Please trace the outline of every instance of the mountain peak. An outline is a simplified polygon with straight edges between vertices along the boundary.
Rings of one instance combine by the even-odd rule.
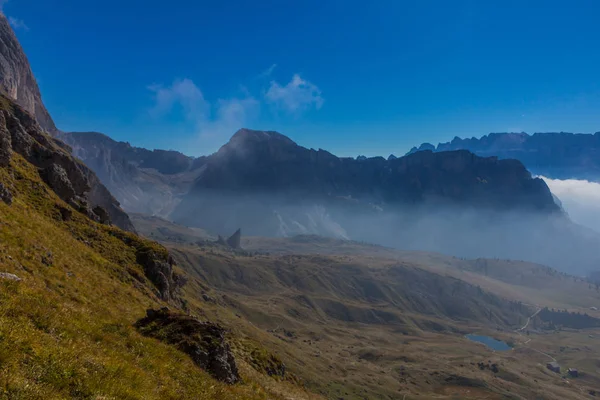
[[[42,101],[40,91],[25,54],[5,15],[0,12],[0,91],[13,100],[31,114],[35,117],[40,126],[48,132],[53,133],[57,131],[56,127],[50,115],[46,109]]]
[[[297,144],[288,137],[275,131],[268,131],[254,130],[246,128],[241,128],[233,135],[229,142],[230,143],[250,143],[248,142],[258,143],[274,141],[278,141],[282,143],[291,144]]]

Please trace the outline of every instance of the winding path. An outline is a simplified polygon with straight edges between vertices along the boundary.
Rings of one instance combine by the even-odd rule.
[[[543,309],[540,307],[538,307],[537,311],[529,317],[528,318],[526,324],[522,327],[518,329],[514,331],[521,336],[521,331],[522,331],[527,328],[532,318],[533,318]],[[531,341],[532,340],[530,337],[527,341],[522,343],[523,346],[528,348],[549,358],[554,361],[556,361],[556,359],[550,355],[534,348],[525,345]]]

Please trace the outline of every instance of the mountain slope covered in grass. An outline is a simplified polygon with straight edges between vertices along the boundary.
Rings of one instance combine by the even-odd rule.
[[[175,312],[183,313],[178,291],[184,280],[174,266],[164,247],[99,221],[96,214],[62,199],[48,183],[43,179],[44,169],[36,167],[15,150],[22,143],[3,141],[1,148],[8,161],[0,168],[0,180],[3,200],[0,204],[0,362],[0,399],[241,399],[280,398],[272,389],[267,389],[260,381],[275,385],[268,376],[257,373],[242,360],[238,360],[244,384],[228,385],[216,380],[195,364],[189,356],[163,341],[140,334],[134,324],[146,315],[146,309],[168,306]],[[37,138],[22,132],[33,148],[53,154],[57,149],[42,142],[45,137],[51,143],[50,138],[39,132]],[[0,113],[5,119],[27,115],[8,99],[4,99]],[[5,126],[10,132],[14,125]]]

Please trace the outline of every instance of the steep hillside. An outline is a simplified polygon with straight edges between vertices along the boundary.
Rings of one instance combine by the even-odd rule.
[[[90,210],[77,188],[86,186],[78,164],[48,136],[36,130],[31,117],[3,97],[1,148],[0,182],[2,198],[0,205],[0,348],[0,398],[13,399],[219,399],[307,398],[311,397],[289,381],[277,381],[257,371],[241,357],[234,357],[243,382],[232,385],[215,380],[214,360],[204,368],[201,360],[188,356],[184,350],[170,341],[170,333],[156,338],[141,324],[134,325],[146,316],[148,308],[170,307],[173,321],[193,321],[190,316],[182,316],[184,302],[179,292],[186,280],[163,247],[111,226],[97,222],[102,217],[99,211]],[[224,329],[208,322],[196,322],[192,326],[204,335],[215,335],[209,355],[231,350],[243,355],[244,347]],[[201,316],[202,309],[188,307],[188,311]],[[219,344],[218,340],[232,341],[232,346]],[[43,168],[41,162],[54,161]]]
[[[136,212],[154,215],[167,216],[177,204],[182,196],[186,193],[197,174],[198,169],[202,164],[203,158],[194,159],[175,151],[156,150],[152,151],[132,146],[128,143],[114,141],[107,136],[100,133],[90,132],[58,132],[58,137],[73,148],[73,154],[87,164],[115,196],[127,212]]]
[[[533,173],[557,179],[583,179],[600,182],[600,132],[593,134],[577,134],[562,132],[554,132],[552,133],[537,133],[530,135],[523,133],[492,133],[479,138],[467,138],[463,139],[456,137],[450,142],[440,143],[436,146],[425,142],[418,148],[413,148],[409,153],[425,150],[438,151],[468,150],[478,155],[487,157],[496,156],[502,159],[518,159]]]
[[[35,78],[31,70],[28,60],[5,15],[0,11],[0,91],[12,99],[35,117],[42,128],[49,132],[53,133],[57,130],[52,119],[45,107],[42,101],[40,92]]]

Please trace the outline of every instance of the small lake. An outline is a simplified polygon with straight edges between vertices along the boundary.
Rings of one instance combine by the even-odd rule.
[[[470,340],[481,343],[494,350],[501,351],[505,351],[513,348],[506,343],[488,336],[469,334],[465,336]]]

